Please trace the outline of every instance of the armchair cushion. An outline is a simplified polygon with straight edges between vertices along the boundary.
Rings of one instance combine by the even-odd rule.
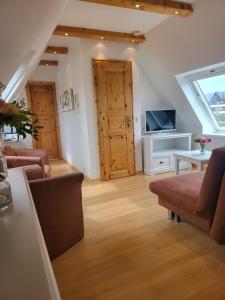
[[[21,167],[24,169],[28,180],[33,180],[40,179],[44,178],[43,169],[39,166],[41,165],[35,164],[31,165],[29,165]]]
[[[19,156],[18,156],[6,156],[6,159],[8,168],[13,168],[26,166],[31,165],[35,165],[33,164],[39,165],[43,170],[44,168],[44,166],[42,158],[38,157]]]
[[[151,191],[159,196],[159,198],[162,198],[175,205],[181,208],[190,212],[195,213],[197,201],[199,196],[201,186],[204,176],[204,172],[198,172],[193,174],[189,174],[173,177],[166,179],[160,180],[150,183],[150,187]]]
[[[41,157],[43,159],[44,163],[45,164],[49,165],[48,152],[46,150],[42,149],[14,149],[14,150],[16,154],[16,155],[21,156],[28,156]]]
[[[6,156],[16,156],[17,155],[15,151],[12,147],[8,146],[4,146],[3,150],[3,154]]]

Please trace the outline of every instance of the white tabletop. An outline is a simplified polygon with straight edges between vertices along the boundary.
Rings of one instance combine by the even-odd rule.
[[[9,170],[9,181],[11,185],[13,197],[13,205],[7,210],[0,214],[0,237],[1,241],[0,252],[0,299],[5,300],[61,300],[44,241],[34,205],[27,181],[21,168]]]
[[[192,161],[203,162],[208,162],[211,156],[212,152],[210,151],[200,152],[200,150],[195,150],[193,151],[187,151],[176,153],[174,153],[174,157],[177,159],[183,159]]]

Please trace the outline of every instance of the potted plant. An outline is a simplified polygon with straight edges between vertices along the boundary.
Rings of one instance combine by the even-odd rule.
[[[211,143],[211,139],[209,138],[204,137],[201,137],[197,138],[194,140],[195,142],[200,144],[201,149],[200,150],[201,153],[204,153],[205,152],[205,148],[207,144]]]

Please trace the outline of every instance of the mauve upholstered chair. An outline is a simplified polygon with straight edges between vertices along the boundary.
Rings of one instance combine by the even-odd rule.
[[[51,168],[49,162],[48,156],[48,152],[46,150],[42,149],[15,149],[9,146],[5,146],[3,152],[6,157],[8,168],[12,168],[25,166],[37,164],[41,166],[43,170],[43,177],[50,177]]]
[[[206,172],[201,172],[177,176],[166,179],[156,181],[150,183],[150,190],[158,196],[159,204],[197,226],[206,231],[218,242],[224,244],[225,242],[225,179],[224,175],[225,171],[225,148],[218,148],[213,151]]]
[[[83,174],[79,173],[72,173],[66,175],[30,181],[29,183],[39,220],[51,261],[82,239],[84,235],[84,228],[82,204],[82,198],[81,187],[83,180]]]

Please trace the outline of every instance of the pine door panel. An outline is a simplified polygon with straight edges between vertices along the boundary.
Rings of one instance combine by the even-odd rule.
[[[99,135],[99,142],[101,169],[101,179],[106,180],[128,176],[135,174],[134,145],[133,111],[132,86],[132,71],[130,62],[104,61],[94,60],[93,64],[97,106]]]
[[[36,148],[40,148],[48,150],[49,157],[52,159],[56,159],[60,157],[59,152],[59,140],[57,134],[57,128],[55,102],[54,91],[52,85],[40,85],[30,85],[29,87],[31,107],[33,112],[36,113],[40,123],[42,127],[39,132],[39,141],[36,141],[35,144]]]

